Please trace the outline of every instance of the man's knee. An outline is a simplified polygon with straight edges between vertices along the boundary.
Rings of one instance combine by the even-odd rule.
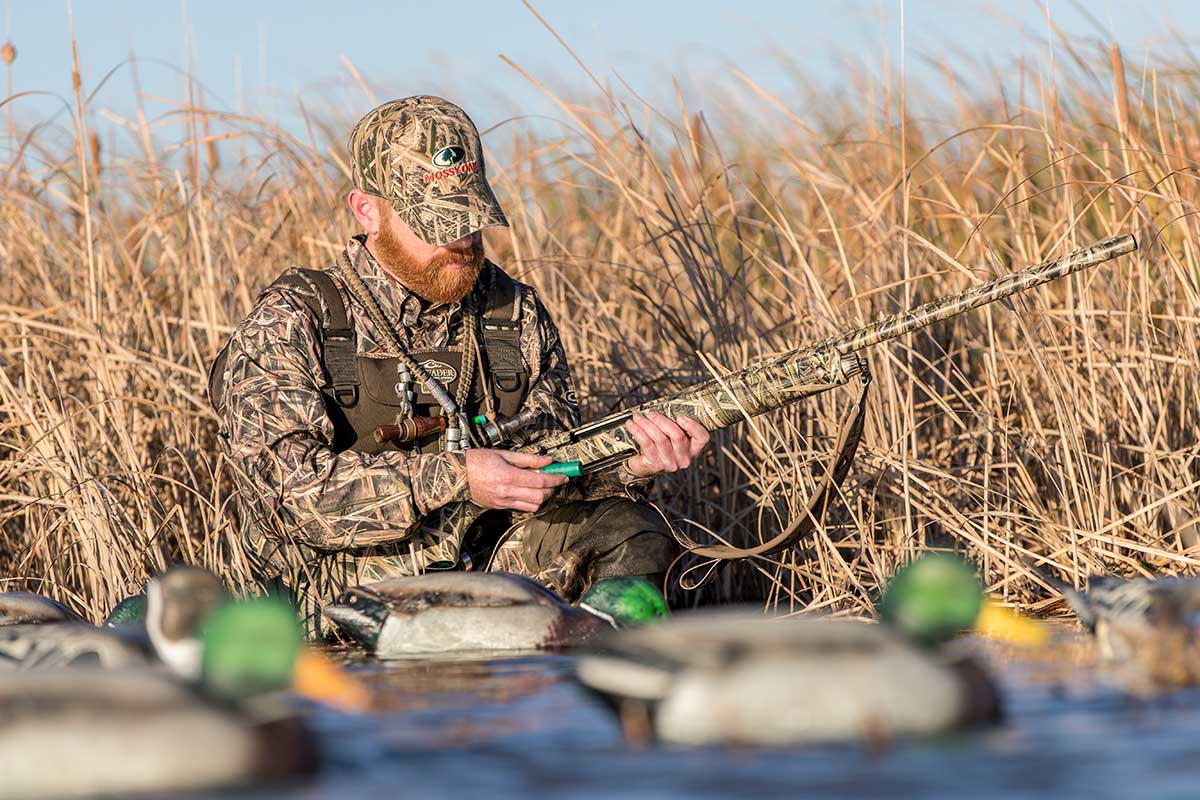
[[[678,552],[669,524],[652,505],[623,498],[607,498],[600,500],[563,503],[536,515],[526,526],[523,554],[530,571],[540,576],[569,598],[576,597],[595,581],[603,578],[625,575],[655,576],[665,573]]]

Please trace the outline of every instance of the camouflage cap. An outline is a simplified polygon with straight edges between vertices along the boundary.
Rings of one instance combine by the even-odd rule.
[[[387,102],[367,113],[355,126],[348,139],[354,185],[363,191],[389,200],[403,221],[423,240],[434,245],[448,244],[485,227],[509,224],[486,179],[482,146],[477,129],[461,107],[441,98],[421,95]]]

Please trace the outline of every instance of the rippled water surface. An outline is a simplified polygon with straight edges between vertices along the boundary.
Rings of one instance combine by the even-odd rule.
[[[983,644],[979,646],[1001,680],[1008,700],[1008,719],[995,728],[943,738],[870,747],[863,744],[782,750],[642,748],[628,746],[608,709],[570,680],[571,660],[561,656],[534,656],[492,661],[361,663],[353,669],[378,692],[378,714],[357,717],[320,711],[314,719],[329,758],[327,767],[315,781],[281,789],[219,795],[242,798],[421,798],[451,795],[497,798],[665,797],[772,796],[798,798],[1200,798],[1200,692],[1187,692],[1152,701],[1131,700],[1088,663],[1090,648],[1063,634],[1053,654],[1037,656]]]

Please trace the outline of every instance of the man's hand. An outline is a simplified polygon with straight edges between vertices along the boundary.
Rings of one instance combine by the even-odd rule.
[[[566,483],[568,478],[562,475],[544,474],[534,471],[553,462],[550,457],[502,450],[470,448],[465,451],[468,484],[471,500],[482,507],[531,512],[535,511],[552,495],[555,488]]]
[[[626,425],[642,452],[626,461],[626,470],[638,477],[649,477],[687,468],[709,443],[710,434],[702,425],[688,417],[679,417],[676,422],[658,412],[652,411],[644,415],[634,414]]]

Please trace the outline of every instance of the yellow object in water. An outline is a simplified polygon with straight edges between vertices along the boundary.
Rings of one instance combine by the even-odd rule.
[[[307,648],[298,658],[293,675],[292,689],[301,696],[343,711],[360,712],[368,710],[371,704],[369,691],[343,669],[327,657]]]
[[[974,632],[987,638],[1021,646],[1041,646],[1047,644],[1050,638],[1049,629],[1041,623],[1023,615],[1011,608],[1001,605],[991,598],[986,598],[976,622]]]

